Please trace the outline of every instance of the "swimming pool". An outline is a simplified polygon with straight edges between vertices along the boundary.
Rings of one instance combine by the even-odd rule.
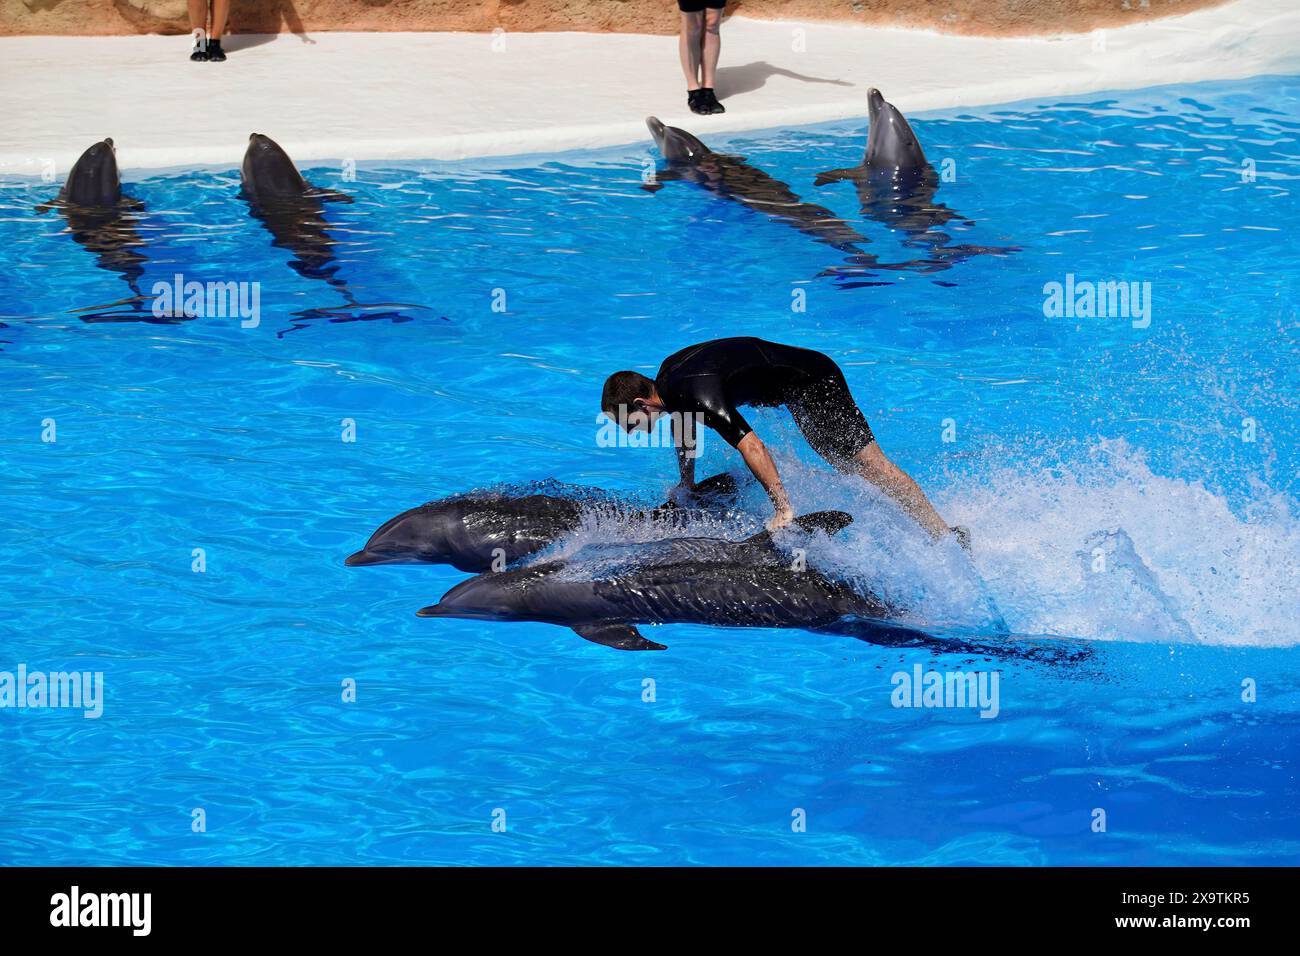
[[[127,183],[147,207],[126,260],[76,245],[57,215],[32,212],[56,187],[23,179],[2,184],[1,437],[7,482],[0,567],[5,658],[0,669],[103,671],[106,701],[97,721],[66,710],[0,710],[0,861],[7,863],[358,864],[423,863],[1075,864],[1294,863],[1300,850],[1294,758],[1300,746],[1297,292],[1300,77],[1275,77],[1027,103],[912,118],[932,163],[950,173],[935,198],[975,224],[951,223],[955,242],[1019,249],[973,256],[941,270],[846,269],[842,251],[683,182],[642,191],[651,145],[521,159],[307,169],[308,179],[356,197],[327,211],[336,261],[324,271],[280,248],[239,198],[236,169],[156,174]],[[598,446],[596,408],[603,375],[623,366],[647,371],[692,340],[748,333],[823,350],[840,362],[884,449],[919,480],[948,520],[972,527],[976,580],[879,501],[816,464],[778,413],[751,418],[777,452],[798,508],[844,507],[857,518],[846,540],[810,557],[901,599],[923,627],[981,630],[972,579],[1018,635],[1081,639],[1093,653],[1069,666],[896,650],[808,632],[675,626],[652,631],[667,653],[620,654],[548,625],[419,620],[413,614],[465,576],[447,567],[343,568],[342,561],[387,517],[423,501],[479,486],[551,478],[655,500],[675,479],[670,451]],[[861,122],[712,139],[852,222],[863,219],[848,184],[813,187],[815,173],[858,161]],[[257,284],[260,318],[159,322],[128,294],[128,277],[146,291],[175,278]],[[1000,713],[892,707],[893,675],[915,668],[999,672]],[[1049,283],[1149,282],[1149,315],[1051,315]],[[886,264],[913,255],[880,221],[854,223]],[[701,476],[738,462],[707,441]]]

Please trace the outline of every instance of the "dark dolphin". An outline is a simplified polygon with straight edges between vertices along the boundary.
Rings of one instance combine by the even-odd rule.
[[[289,265],[303,277],[328,283],[351,300],[351,294],[345,283],[336,276],[339,266],[334,250],[336,242],[329,231],[323,208],[326,202],[352,203],[351,197],[328,189],[316,189],[305,180],[285,151],[271,139],[263,134],[252,133],[241,166],[241,193],[249,205],[251,215],[262,223],[273,236],[273,245],[287,250],[294,256]]]
[[[295,313],[299,320],[324,318],[333,321],[388,318],[394,321],[410,321],[408,317],[393,309],[422,307],[400,304],[361,305],[348,285],[339,275],[340,263],[334,251],[339,242],[333,236],[325,212],[325,204],[332,202],[352,204],[352,197],[332,189],[316,187],[306,181],[284,149],[269,137],[259,133],[252,133],[241,166],[241,194],[248,204],[251,216],[260,221],[272,236],[272,244],[291,253],[290,268],[305,278],[326,283],[343,297],[345,304],[342,308],[317,308]],[[300,321],[291,328],[305,327]]]
[[[642,637],[636,624],[695,623],[742,627],[831,627],[849,616],[882,620],[892,613],[880,600],[865,596],[808,568],[797,570],[793,562],[773,547],[770,533],[763,532],[741,542],[694,536],[620,548],[624,560],[596,563],[584,573],[583,552],[571,560],[546,562],[507,571],[482,574],[454,586],[437,604],[417,611],[419,616],[508,621],[537,621],[570,627],[585,639],[622,650],[662,650],[664,646]],[[834,533],[851,522],[851,516],[841,512],[823,512],[796,520],[801,529]]]
[[[75,163],[57,197],[36,207],[39,214],[56,208],[64,219],[74,240],[94,256],[98,267],[116,275],[126,284],[131,293],[130,297],[107,305],[76,310],[84,322],[111,322],[134,321],[154,323],[171,323],[179,319],[168,316],[156,316],[142,305],[149,299],[142,292],[139,285],[147,258],[141,250],[146,244],[140,233],[145,211],[145,203],[123,194],[113,140],[107,138],[90,146]],[[112,311],[116,306],[130,306],[124,311]]]
[[[694,536],[626,546],[600,546],[583,550],[570,559],[526,565],[512,570],[480,574],[451,588],[437,604],[420,609],[417,616],[499,621],[533,621],[568,627],[587,640],[620,650],[664,650],[665,646],[643,637],[636,625],[693,623],[713,626],[791,628],[834,634],[888,647],[922,647],[938,652],[1063,663],[1085,660],[1092,652],[1077,642],[1010,638],[1000,631],[981,638],[927,633],[900,622],[900,611],[878,597],[832,579],[782,553],[766,531],[740,542]],[[829,511],[803,516],[794,522],[800,532],[833,535],[853,521],[848,513]]]
[[[89,208],[113,208],[119,205],[123,200],[114,144],[111,138],[106,138],[86,149],[71,170],[58,198],[61,202]]]
[[[465,572],[487,572],[498,559],[509,565],[542,550],[579,528],[585,513],[593,508],[593,499],[546,494],[513,495],[501,494],[471,494],[431,502],[395,516],[374,532],[364,549],[349,556],[344,563],[350,567],[400,563],[447,563]],[[666,530],[680,526],[684,514],[724,510],[734,499],[738,488],[732,475],[723,473],[698,483],[685,513],[669,503],[647,512],[623,511],[662,524]]]
[[[666,125],[652,115],[645,121],[668,167],[656,172],[656,183],[644,185],[646,191],[655,192],[665,182],[679,180],[691,182],[723,198],[734,200],[777,221],[789,225],[817,241],[867,260],[871,258],[858,247],[869,241],[828,208],[802,201],[787,184],[752,166],[743,158],[713,152],[689,132]]]
[[[827,171],[818,175],[816,185],[848,179],[858,182],[869,182],[881,188],[904,190],[926,183],[937,186],[939,181],[908,121],[894,106],[886,101],[878,89],[873,88],[868,91],[868,140],[862,162],[857,166]]]
[[[964,227],[974,225],[973,221],[934,199],[941,180],[928,161],[919,141],[907,120],[896,107],[886,101],[879,90],[872,88],[868,94],[869,129],[866,148],[860,165],[819,173],[815,180],[816,187],[847,180],[855,185],[863,216],[902,233],[904,246],[922,251],[923,259],[906,265],[919,271],[938,271],[978,254],[1004,255],[1019,250],[1015,247],[995,247],[972,245],[950,245],[952,237],[942,229],[955,220]]]

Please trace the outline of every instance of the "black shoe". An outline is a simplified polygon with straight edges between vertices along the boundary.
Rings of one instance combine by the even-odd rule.
[[[221,46],[221,41],[218,39],[209,40],[206,59],[213,62],[224,62],[227,58]]]
[[[700,89],[688,91],[688,96],[687,98],[688,106],[693,113],[703,115],[707,115],[712,112],[707,103],[703,95],[704,91]]]
[[[720,114],[726,112],[725,107],[718,101],[713,88],[701,88],[702,99],[706,108],[705,112],[712,114]]]
[[[206,47],[196,44],[190,55],[189,60],[197,62],[204,62],[209,60],[209,54]]]

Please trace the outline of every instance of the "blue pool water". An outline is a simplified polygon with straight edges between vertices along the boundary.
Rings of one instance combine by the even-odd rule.
[[[949,225],[954,242],[1020,248],[1007,256],[977,255],[939,271],[844,270],[844,253],[684,182],[641,191],[650,143],[590,153],[452,164],[420,162],[306,172],[357,201],[328,207],[338,263],[331,279],[297,269],[238,198],[235,169],[136,177],[127,190],[145,203],[134,275],[144,292],[174,278],[259,283],[261,320],[83,321],[142,317],[122,275],[72,240],[58,214],[32,211],[55,187],[26,180],[0,183],[0,377],[5,506],[0,515],[0,669],[103,671],[107,702],[98,721],[67,710],[0,710],[0,863],[1264,864],[1300,857],[1300,662],[1300,511],[1298,495],[1300,78],[1284,76],[920,115],[913,123],[935,166],[952,160],[937,199],[975,223]],[[857,520],[844,537],[809,554],[819,567],[890,595],[921,628],[987,633],[986,594],[1016,635],[1078,639],[1091,654],[1059,664],[883,648],[818,633],[677,626],[650,631],[667,653],[619,654],[551,626],[415,618],[464,575],[444,566],[342,567],[385,518],[425,500],[480,486],[551,478],[656,500],[675,480],[670,451],[597,447],[596,406],[603,375],[623,366],[652,372],[663,356],[695,340],[748,333],[824,350],[840,362],[882,445],[974,539],[973,572],[948,545],[931,545],[877,497],[816,463],[779,412],[755,414],[800,509],[848,508]],[[849,220],[863,219],[849,184],[813,188],[815,173],[858,161],[862,122],[712,139]],[[914,667],[998,671],[1000,713],[891,707],[892,675]],[[1150,282],[1150,319],[1045,316],[1044,285],[1067,280]],[[872,219],[856,225],[885,263],[914,258],[897,233]],[[733,452],[707,442],[701,475],[739,464]],[[764,514],[754,495],[725,533],[752,531]],[[562,550],[638,529],[587,527]]]

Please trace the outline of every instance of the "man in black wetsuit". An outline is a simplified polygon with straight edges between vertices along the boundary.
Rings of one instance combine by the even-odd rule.
[[[696,416],[741,453],[747,465],[765,488],[776,510],[767,528],[775,530],[788,524],[795,516],[771,455],[736,408],[742,405],[788,408],[809,445],[838,471],[856,473],[883,490],[937,538],[950,530],[913,479],[884,457],[836,362],[818,352],[744,336],[708,341],[683,349],[664,360],[654,381],[635,371],[617,371],[605,381],[601,410],[628,431],[650,429],[662,414],[672,414],[682,485],[689,490],[694,484],[694,424]]]

